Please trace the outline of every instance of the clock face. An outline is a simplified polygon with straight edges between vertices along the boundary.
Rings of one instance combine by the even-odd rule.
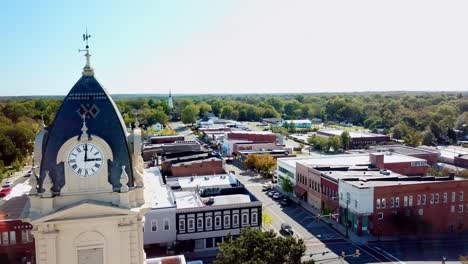
[[[104,160],[104,156],[102,151],[99,147],[94,144],[90,143],[79,143],[73,147],[68,156],[67,162],[70,167],[77,176],[88,177],[96,175],[103,165]]]

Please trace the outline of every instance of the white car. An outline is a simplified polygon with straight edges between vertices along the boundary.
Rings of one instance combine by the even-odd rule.
[[[13,185],[13,181],[11,180],[7,180],[2,186],[3,188],[7,188],[12,186]]]

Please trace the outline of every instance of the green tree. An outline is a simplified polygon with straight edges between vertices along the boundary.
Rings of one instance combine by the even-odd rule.
[[[433,146],[434,144],[434,137],[431,131],[425,131],[423,135],[422,144],[428,146]]]
[[[407,133],[405,137],[404,138],[404,144],[412,147],[416,147],[420,145],[421,145],[422,139],[422,135],[420,132],[413,129],[410,129]]]
[[[271,230],[266,232],[259,229],[246,228],[241,230],[241,235],[235,240],[229,237],[225,242],[218,244],[219,248],[219,252],[214,263],[217,264],[259,264],[279,263],[290,264],[297,264],[301,263],[301,259],[305,252],[306,248],[303,240],[292,237],[277,237],[275,232]]]
[[[207,116],[209,112],[213,111],[212,110],[212,106],[205,102],[201,102],[197,104],[199,111],[199,116],[202,117]]]
[[[199,116],[199,110],[197,106],[193,105],[189,105],[183,109],[181,116],[181,121],[186,124],[191,124],[192,127],[194,124]]]
[[[348,150],[351,142],[351,138],[349,132],[347,131],[343,131],[341,135],[340,136],[341,140],[341,144],[344,150]]]
[[[282,182],[281,188],[285,191],[285,192],[290,193],[292,192],[294,187],[293,186],[291,182],[288,178],[285,178]]]

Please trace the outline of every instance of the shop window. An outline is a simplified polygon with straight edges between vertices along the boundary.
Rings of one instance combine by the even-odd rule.
[[[235,226],[239,225],[239,215],[238,214],[234,214],[233,217],[233,225]]]
[[[206,248],[213,248],[213,238],[206,238],[205,240],[205,244]]]
[[[188,222],[188,228],[189,230],[193,230],[194,228],[194,219],[189,219]]]
[[[197,221],[197,229],[202,230],[203,228],[203,219],[202,218],[198,218]]]
[[[10,244],[16,244],[16,232],[14,231],[10,231]],[[462,207],[462,212],[463,210],[463,205]]]
[[[215,228],[221,228],[221,216],[215,216]]]
[[[378,220],[383,220],[383,216],[384,216],[383,212],[379,212],[378,215]]]
[[[205,239],[197,239],[196,241],[195,239],[195,244],[194,248],[197,249],[203,249],[205,245],[204,246]],[[189,222],[190,224],[190,219]]]
[[[255,225],[257,224],[258,219],[258,215],[255,211],[253,214],[252,212],[252,224]]]
[[[230,225],[230,215],[224,215],[224,225],[225,227],[229,227]]]
[[[179,230],[181,231],[185,231],[185,219],[179,219]]]
[[[206,227],[207,229],[211,229],[212,227],[212,217],[207,217],[206,220]]]

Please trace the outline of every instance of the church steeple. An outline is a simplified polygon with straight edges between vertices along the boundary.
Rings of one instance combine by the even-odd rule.
[[[171,110],[172,111],[174,107],[173,104],[172,96],[171,94],[171,90],[169,90],[168,105]]]
[[[91,55],[89,52],[89,50],[88,39],[92,37],[88,33],[86,28],[86,32],[87,33],[83,34],[83,41],[87,41],[86,42],[85,50],[78,50],[81,52],[85,52],[86,62],[86,64],[83,69],[82,75],[85,76],[94,76],[94,70],[91,66],[90,63],[90,59]]]

